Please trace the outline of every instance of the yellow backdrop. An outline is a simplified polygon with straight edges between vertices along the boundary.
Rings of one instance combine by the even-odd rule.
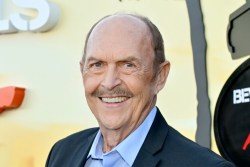
[[[60,19],[58,23],[52,30],[43,33],[21,32],[10,34],[0,34],[0,87],[12,85],[26,88],[26,93],[23,103],[20,108],[3,112],[0,116],[0,167],[43,167],[49,151],[54,142],[74,132],[98,125],[87,106],[84,96],[79,64],[87,31],[100,17],[120,11],[131,11],[148,16],[159,28],[165,39],[166,56],[171,62],[171,69],[167,84],[159,96],[157,104],[162,111],[169,124],[173,126],[193,141],[196,129],[196,114],[197,110],[196,89],[193,66],[193,60],[190,39],[189,19],[185,0],[125,0],[121,1],[117,0],[48,0],[60,7]],[[201,0],[202,9],[204,14],[205,28],[208,47],[207,57],[208,69],[209,94],[211,101],[211,111],[214,111],[217,98],[223,85],[229,76],[245,59],[232,60],[227,48],[226,35],[229,15],[239,7],[244,4],[246,0]],[[3,18],[8,20],[9,14],[20,11],[31,17],[36,17],[36,12],[15,6],[10,0],[2,0],[4,12]],[[213,139],[213,150],[218,152]]]

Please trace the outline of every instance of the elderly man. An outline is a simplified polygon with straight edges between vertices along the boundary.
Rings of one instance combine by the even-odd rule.
[[[115,14],[103,18],[94,25],[88,34],[85,43],[84,53],[81,63],[81,69],[87,102],[91,110],[98,122],[100,128],[95,128],[89,129],[79,132],[57,142],[53,147],[49,155],[46,165],[48,167],[158,167],[233,167],[235,166],[214,153],[208,149],[202,147],[187,139],[167,124],[156,105],[157,95],[160,90],[164,87],[170,68],[170,63],[165,59],[163,39],[157,27],[148,19],[142,16],[127,14]]]

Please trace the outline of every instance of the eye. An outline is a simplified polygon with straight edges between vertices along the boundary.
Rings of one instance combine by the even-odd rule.
[[[91,64],[91,67],[98,68],[102,67],[103,63],[102,65],[102,62],[98,62]]]
[[[105,69],[105,63],[101,61],[96,61],[89,63],[88,67],[88,71],[94,73],[100,73],[104,71]]]
[[[137,70],[139,69],[137,67],[133,62],[129,61],[123,61],[125,62],[121,62],[120,67],[121,72],[125,74],[130,74],[136,71]]]
[[[99,69],[103,67],[104,65],[104,63],[100,61],[95,61],[97,62],[93,62],[88,65],[88,68],[91,69]]]
[[[133,63],[127,62],[125,62],[124,65],[124,67],[129,68],[135,67]]]

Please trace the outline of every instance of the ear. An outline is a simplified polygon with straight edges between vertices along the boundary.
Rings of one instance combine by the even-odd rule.
[[[156,95],[165,85],[170,69],[170,62],[168,61],[164,61],[166,62],[163,62],[160,66],[158,74],[156,77],[157,77],[156,90],[155,89],[156,93],[155,91]]]

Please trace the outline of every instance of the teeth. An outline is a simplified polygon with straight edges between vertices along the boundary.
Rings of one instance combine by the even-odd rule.
[[[106,98],[102,98],[102,101],[108,103],[119,103],[124,101],[128,98],[124,97],[114,97],[110,98],[104,97]]]

